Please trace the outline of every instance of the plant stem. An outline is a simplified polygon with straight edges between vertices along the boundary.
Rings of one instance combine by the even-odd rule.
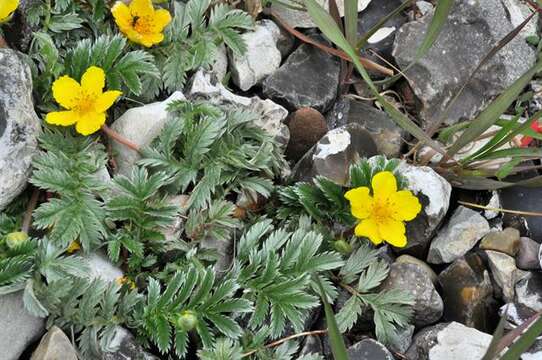
[[[522,215],[527,216],[542,217],[542,212],[520,211],[522,210],[512,210],[500,208],[495,208],[481,205],[473,203],[462,201],[458,201],[459,204],[470,207],[492,211],[506,213]]]
[[[106,134],[111,138],[117,142],[124,145],[133,150],[139,152],[140,148],[138,145],[127,139],[106,125],[104,124],[102,127],[102,131]]]
[[[37,205],[38,200],[39,198],[40,190],[36,188],[35,188],[29,201],[27,209],[24,216],[22,225],[21,230],[23,232],[28,233],[30,229],[32,218],[32,214]]]
[[[291,335],[281,339],[275,341],[265,345],[264,347],[266,348],[270,348],[278,346],[287,341],[300,337],[315,335],[322,335],[327,333],[327,329],[324,329],[320,330],[316,330],[303,332],[296,334]],[[255,349],[243,354],[242,357],[247,357],[257,352],[258,350],[259,349]]]

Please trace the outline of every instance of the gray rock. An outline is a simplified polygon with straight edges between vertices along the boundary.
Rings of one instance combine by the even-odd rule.
[[[192,99],[199,99],[206,100],[216,105],[240,108],[250,111],[258,115],[255,125],[259,126],[265,130],[281,144],[286,146],[289,139],[289,132],[287,126],[283,123],[288,115],[288,111],[283,107],[269,100],[263,100],[256,96],[250,98],[236,95],[227,89],[219,82],[217,82],[211,75],[199,70],[193,77],[189,89],[188,96]]]
[[[415,326],[413,325],[409,325],[405,327],[397,329],[395,336],[391,339],[388,345],[389,349],[394,352],[398,353],[403,354],[408,350],[412,343]]]
[[[516,302],[527,307],[532,309],[536,311],[542,311],[542,273],[536,272],[530,272],[526,277],[521,280],[517,282],[515,290],[516,290]]]
[[[518,252],[516,256],[516,265],[519,269],[526,270],[540,270],[541,267],[539,259],[540,244],[533,240],[527,237],[521,237],[520,239]]]
[[[408,189],[412,191],[420,200],[422,204],[422,211],[414,220],[406,223],[407,236],[408,242],[406,247],[398,250],[401,253],[406,253],[421,258],[425,256],[430,242],[445,216],[448,211],[451,193],[451,185],[431,168],[415,166],[402,162],[397,171],[408,180]]]
[[[110,282],[116,281],[116,280],[124,275],[123,271],[109,260],[108,256],[101,252],[96,252],[83,256],[89,268],[89,277],[94,279],[98,278],[105,281]]]
[[[32,355],[31,360],[76,360],[78,359],[76,351],[68,338],[60,328],[53,326],[42,338],[38,346]]]
[[[321,339],[317,336],[307,336],[300,351],[299,356],[301,357],[305,355],[314,354],[322,354],[323,352],[323,347]]]
[[[499,195],[502,208],[508,209],[512,209],[520,211],[540,211],[540,199],[542,196],[542,187],[532,187],[514,186],[512,187],[499,190]],[[503,214],[503,222],[509,226],[517,228],[520,232],[522,236],[528,236],[533,239],[542,239],[542,217],[536,216],[525,216],[513,214]],[[527,176],[538,174],[535,172],[527,175]],[[521,177],[516,180],[522,180],[527,177]]]
[[[398,157],[404,140],[408,133],[401,128],[383,111],[377,109],[363,101],[357,100],[347,96],[344,96],[335,104],[332,110],[328,112],[326,120],[330,129],[345,125],[349,123],[356,123],[362,126],[372,134],[377,146],[379,153],[383,154],[390,158]]]
[[[525,21],[528,16],[531,15],[531,8],[527,4],[522,2],[518,0],[501,0],[507,11],[507,14],[513,27],[517,27],[518,26]],[[539,17],[537,12],[533,18],[529,21],[521,31],[519,35],[524,38],[531,36],[536,35],[539,27]]]
[[[354,344],[347,349],[348,358],[351,360],[394,360],[394,357],[384,345],[370,338],[366,338]]]
[[[389,274],[387,278],[381,286],[381,290],[386,290],[399,289],[411,295],[414,300],[413,311],[414,311],[413,320],[414,324],[418,327],[422,327],[434,323],[440,319],[443,313],[443,301],[432,282],[430,277],[424,269],[416,264],[406,263],[396,263],[391,265]]]
[[[434,7],[433,6],[431,2],[425,1],[421,0],[423,1],[418,1],[417,0],[416,5],[418,9],[422,15],[425,15],[432,11]]]
[[[493,331],[494,321],[496,321],[496,302],[493,296],[493,288],[489,274],[484,265],[482,259],[477,255],[472,253],[455,261],[443,271],[439,275],[439,282],[444,303],[444,319],[447,321],[457,321],[480,330],[489,332]]]
[[[405,354],[406,359],[413,360],[427,360],[429,355],[429,350],[437,344],[437,336],[440,331],[446,327],[450,323],[440,323],[435,325],[421,329],[414,337],[411,345]]]
[[[39,31],[39,25],[34,22],[29,21],[32,8],[40,3],[39,0],[20,0],[18,8],[11,20],[6,23],[2,24],[4,36],[11,48],[15,48],[23,52],[28,52],[30,45],[33,39],[33,34],[35,31]]]
[[[461,0],[456,1],[438,38],[427,54],[405,73],[412,88],[422,104],[421,115],[424,120],[424,128],[434,123],[444,115],[444,111],[472,72],[495,44],[509,33],[514,27],[508,18],[506,11],[501,2],[492,0]],[[471,119],[495,97],[507,88],[533,65],[536,57],[534,51],[520,38],[515,38],[495,55],[473,78],[443,120],[447,124],[453,124],[460,120]],[[393,55],[400,68],[404,69],[413,61],[416,52],[424,38],[433,12],[419,20],[405,24],[396,35]]]
[[[446,225],[432,241],[429,250],[427,261],[433,264],[449,263],[459,258],[464,255],[485,235],[491,230],[486,219],[477,212],[466,207],[460,206],[456,210]]]
[[[102,354],[103,360],[159,360],[159,358],[144,351],[142,347],[137,342],[133,335],[127,330],[121,327],[117,327],[110,343],[108,351]]]
[[[348,179],[349,166],[364,157],[370,157],[376,155],[377,151],[375,143],[370,134],[358,124],[349,124],[342,127],[329,131],[311,150],[306,153],[293,169],[293,175],[295,180],[302,181],[309,181],[317,175],[322,175],[332,180],[338,184],[345,185]]]
[[[231,51],[229,52],[230,68],[233,82],[243,91],[247,91],[253,86],[259,83],[265,78],[279,68],[281,61],[281,54],[277,47],[276,42],[280,35],[280,30],[276,24],[269,20],[264,20],[256,24],[254,31],[245,32],[241,35],[247,46],[247,50],[243,55],[237,56]],[[261,22],[265,22],[267,26],[262,26]]]
[[[0,49],[0,176],[0,211],[4,209],[10,202],[25,189],[31,170],[31,163],[33,155],[37,152],[37,140],[41,127],[41,122],[35,113],[32,98],[32,80],[30,69],[26,64],[19,53],[10,49]]]
[[[287,31],[282,28],[277,26],[272,20],[264,19],[259,22],[261,26],[269,29],[272,33],[275,40],[276,46],[280,52],[282,57],[283,58],[287,57],[294,49],[296,44],[296,39]]]
[[[429,265],[421,260],[415,257],[411,256],[407,254],[404,254],[399,256],[396,260],[397,263],[405,263],[412,264],[416,265],[425,271],[426,274],[430,277],[431,281],[435,284],[437,281],[437,275]]]
[[[218,80],[218,81],[222,82],[225,78],[228,70],[228,56],[226,46],[222,43],[217,49],[213,63],[211,65],[211,72],[214,73]]]
[[[520,244],[520,234],[518,230],[514,228],[508,227],[501,231],[492,231],[485,236],[480,243],[480,249],[500,251],[513,257],[518,252]]]
[[[514,258],[506,254],[499,252],[490,250],[486,250],[489,266],[495,282],[502,294],[502,298],[507,302],[514,301],[514,288],[517,281],[526,276],[527,273],[521,270],[517,269]]]
[[[44,323],[44,319],[32,316],[25,310],[23,302],[23,291],[0,296],[0,312],[3,316],[0,316],[0,348],[2,351],[2,360],[17,360],[23,352],[29,345],[38,340],[45,330]]]
[[[129,109],[112,124],[111,128],[125,138],[141,147],[149,146],[154,139],[159,136],[166,122],[168,115],[166,108],[172,101],[185,99],[184,95],[180,92],[174,92],[167,100]],[[117,142],[112,142],[113,151],[116,155],[115,159],[118,166],[117,172],[126,176],[130,175],[135,164],[140,159],[140,155],[135,151]]]
[[[284,64],[263,82],[263,94],[276,102],[285,106],[291,110],[293,110],[303,107],[312,107],[321,112],[325,112],[332,104],[336,98],[339,84],[340,65],[338,60],[334,57],[308,44],[303,44],[290,55]]]
[[[466,360],[478,360],[482,358],[486,352],[492,339],[491,335],[466,326],[457,322],[452,322],[441,330],[436,335],[436,343],[429,351],[428,360],[455,360],[459,359]]]
[[[499,315],[504,316],[506,320],[505,327],[506,330],[511,330],[520,325],[536,314],[536,311],[524,305],[515,302],[511,302],[504,305],[499,309]]]

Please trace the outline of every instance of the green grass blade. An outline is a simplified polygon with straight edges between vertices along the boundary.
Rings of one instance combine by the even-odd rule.
[[[470,125],[450,148],[448,152],[450,157],[454,155],[466,145],[474,141],[499,119],[499,118],[517,98],[536,73],[542,69],[542,61],[540,61],[518,79],[496,99],[472,121]]]
[[[358,15],[357,8],[358,0],[345,0],[344,3],[345,30],[346,38],[350,45],[355,46],[357,38],[357,25]]]
[[[317,275],[313,275],[313,278],[318,286],[320,293],[321,298],[324,306],[326,321],[328,329],[328,336],[330,340],[331,349],[335,360],[349,360],[348,357],[346,347],[341,333],[338,327],[335,316],[331,307],[327,300],[323,287],[320,280]]]
[[[366,70],[360,62],[355,50],[350,45],[332,18],[321,5],[312,0],[305,0],[306,7],[312,19],[326,37],[345,52],[352,60],[358,72],[359,72],[373,94],[393,120],[400,126],[406,130],[420,141],[432,147],[441,154],[446,154],[440,145],[427,136],[423,130],[410,119],[398,110],[382,96],[381,96]]]
[[[494,360],[499,353],[498,348],[499,343],[504,334],[504,329],[506,322],[506,318],[508,311],[508,306],[506,306],[504,313],[501,317],[497,327],[493,334],[491,342],[484,356],[481,360]]]
[[[526,148],[514,148],[497,150],[490,153],[484,156],[482,160],[491,160],[503,158],[508,157],[523,157],[527,158],[534,157],[538,157],[538,158],[542,157],[542,149],[531,147]]]
[[[532,346],[536,340],[538,336],[542,333],[542,317],[540,317],[514,342],[502,356],[499,360],[514,360],[519,359],[522,354]]]

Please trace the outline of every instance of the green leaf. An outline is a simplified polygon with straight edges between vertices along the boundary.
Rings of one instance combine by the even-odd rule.
[[[43,318],[49,315],[49,313],[47,310],[36,297],[34,293],[33,286],[34,283],[33,280],[27,280],[25,288],[23,294],[23,302],[26,310],[31,314],[37,317]]]

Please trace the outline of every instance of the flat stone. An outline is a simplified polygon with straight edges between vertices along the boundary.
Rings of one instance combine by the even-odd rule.
[[[495,282],[497,286],[500,290],[504,301],[509,302],[514,300],[514,287],[517,281],[526,276],[526,272],[517,269],[514,258],[506,254],[500,252],[489,250],[485,250],[486,255],[487,253],[489,266]]]
[[[426,55],[406,72],[406,77],[415,93],[422,103],[421,115],[424,127],[428,127],[443,117],[446,108],[473,71],[496,43],[513,30],[514,26],[509,19],[505,8],[500,1],[488,0],[460,0],[455,2],[444,26],[437,39]],[[536,59],[534,50],[528,46],[521,37],[516,37],[496,54],[482,69],[476,73],[444,119],[444,123],[449,124],[471,119],[494,98],[506,89],[532,66]],[[426,32],[433,15],[433,10],[418,21],[410,22],[402,26],[396,34],[393,55],[400,68],[404,69],[414,60],[416,52],[425,37]]]
[[[103,360],[159,360],[159,358],[144,351],[142,347],[138,343],[133,335],[126,329],[120,326],[115,329],[115,332],[109,345],[110,345],[109,351],[103,353],[102,356]]]
[[[60,328],[53,326],[42,338],[37,348],[32,355],[31,360],[76,360],[78,359],[76,350],[73,347],[69,339]]]
[[[440,323],[424,328],[417,332],[414,337],[411,345],[405,354],[406,359],[411,360],[427,360],[429,355],[429,350],[437,344],[437,336],[440,331],[450,324],[448,323]]]
[[[487,234],[480,243],[480,247],[481,249],[498,251],[512,256],[516,255],[519,249],[520,243],[520,232],[514,228],[508,227],[501,231],[492,231]]]
[[[263,94],[267,97],[293,111],[303,107],[312,107],[324,113],[333,103],[337,95],[339,83],[340,64],[337,58],[322,51],[309,44],[303,44],[290,55],[284,64],[263,82]]]
[[[129,109],[112,124],[111,128],[122,136],[140,147],[149,146],[155,138],[159,136],[167,120],[168,115],[167,108],[170,103],[176,100],[185,100],[184,95],[180,92],[174,92],[167,100]],[[136,162],[141,158],[139,153],[117,142],[112,142],[113,152],[116,156],[115,159],[118,166],[118,173],[129,177]]]
[[[394,360],[393,356],[385,346],[377,341],[369,338],[366,338],[354,344],[347,349],[348,358],[351,360]]]
[[[430,263],[434,264],[449,263],[459,258],[464,255],[485,235],[489,232],[490,228],[486,219],[477,212],[463,206],[459,206],[443,229],[442,228],[431,243],[427,260]]]
[[[30,69],[20,53],[10,49],[0,48],[0,172],[0,212],[13,201],[26,187],[32,168],[32,158],[38,152],[37,139],[41,131],[41,121],[35,113],[32,97],[32,78]]]
[[[358,124],[349,124],[342,127],[331,130],[308,152],[303,157],[293,169],[293,176],[296,181],[311,181],[315,176],[319,175],[324,176],[341,185],[345,185],[348,179],[349,170],[350,166],[361,158],[373,156],[377,154],[376,144],[369,133]]]
[[[34,316],[27,312],[23,303],[23,291],[0,296],[0,312],[3,316],[0,316],[0,346],[2,356],[2,360],[18,360],[23,352],[29,345],[38,340],[45,331],[45,320]]]
[[[245,42],[248,50],[243,54],[238,56],[231,51],[228,53],[230,62],[230,67],[233,81],[241,90],[246,91],[255,85],[259,83],[265,78],[279,68],[281,61],[281,54],[277,47],[276,42],[280,35],[280,28],[270,20],[263,20],[256,23],[254,31],[245,32],[241,36]],[[262,26],[262,22],[266,23],[266,26]]]
[[[421,260],[415,257],[411,256],[407,254],[403,254],[398,257],[395,261],[397,263],[405,263],[417,265],[419,267],[424,270],[431,280],[433,284],[437,284],[437,275],[434,271],[428,264]]]
[[[536,272],[530,272],[526,277],[518,281],[515,288],[516,292],[516,302],[527,307],[536,311],[542,311],[542,273]]]
[[[466,326],[457,322],[452,322],[437,333],[436,343],[429,351],[428,360],[455,360],[459,359],[466,360],[479,360],[484,356],[492,339],[491,335]]]
[[[362,101],[345,96],[336,102],[332,110],[327,115],[327,122],[330,129],[343,126],[349,123],[356,123],[362,126],[371,133],[376,142],[379,153],[386,155],[389,158],[394,158],[399,156],[403,143],[403,139],[407,137],[407,132],[400,127],[383,111],[377,109]]]
[[[541,268],[540,260],[539,258],[540,244],[533,240],[527,237],[521,237],[519,243],[519,247],[518,252],[516,256],[516,265],[519,269],[526,270],[540,270]]]
[[[468,254],[468,255],[455,261],[439,274],[439,283],[442,290],[441,294],[444,302],[444,319],[447,321],[458,321],[470,327],[474,327],[482,331],[492,332],[496,323],[496,302],[493,296],[493,288],[489,274],[479,256],[475,254]]]
[[[408,350],[412,343],[415,326],[413,325],[408,325],[405,327],[396,329],[396,333],[394,337],[390,341],[388,345],[389,349],[394,352],[398,353],[403,354]]]
[[[286,152],[287,158],[292,160],[297,161],[321,139],[328,131],[327,125],[325,119],[321,113],[314,109],[310,108],[300,108],[292,114],[287,123],[290,134],[290,140]]]
[[[417,264],[407,263],[397,263],[391,264],[389,275],[381,286],[381,290],[386,290],[399,289],[411,295],[414,300],[413,311],[413,323],[418,327],[422,327],[434,323],[440,319],[443,313],[443,301],[435,288],[430,277],[424,269]]]

